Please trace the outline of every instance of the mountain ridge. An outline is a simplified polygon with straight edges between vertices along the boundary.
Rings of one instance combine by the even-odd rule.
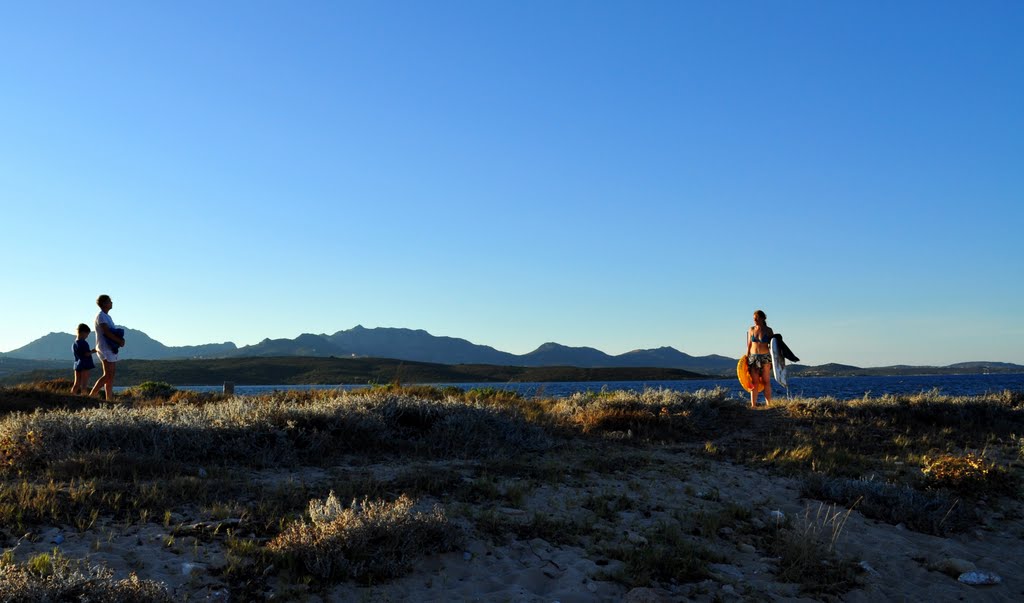
[[[548,341],[526,354],[517,355],[459,338],[433,335],[422,329],[387,327],[368,328],[357,326],[328,335],[304,333],[292,339],[265,339],[256,344],[239,347],[232,342],[184,346],[168,346],[152,338],[140,330],[126,328],[126,344],[120,355],[125,359],[153,360],[264,357],[305,357],[382,358],[449,365],[472,364],[531,367],[557,366],[587,368],[657,368],[680,369],[708,375],[729,376],[734,374],[737,359],[719,355],[693,356],[669,346],[633,350],[615,356],[591,347],[574,347]],[[970,361],[944,367],[899,365],[869,368],[833,363],[816,366],[790,365],[794,373],[808,376],[823,375],[914,374],[958,372],[1024,372],[1024,366],[1001,362]],[[24,346],[0,355],[0,360],[70,361],[74,336],[69,333],[50,333]]]

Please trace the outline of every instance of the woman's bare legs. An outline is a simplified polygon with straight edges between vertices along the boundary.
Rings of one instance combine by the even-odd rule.
[[[105,390],[105,399],[110,402],[113,398],[113,383],[116,371],[116,362],[110,362],[101,358],[103,374],[97,381],[90,392],[89,396],[95,396],[101,387]]]
[[[770,404],[772,395],[771,388],[771,364],[765,364],[761,370],[761,378],[764,385],[764,393],[766,401],[766,405]]]

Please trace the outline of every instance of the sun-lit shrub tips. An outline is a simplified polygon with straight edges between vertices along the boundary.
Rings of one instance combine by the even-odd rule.
[[[186,463],[228,463],[259,467],[325,463],[342,454],[367,452],[413,454],[448,457],[488,457],[549,448],[553,441],[540,426],[528,423],[515,408],[455,399],[429,400],[386,394],[334,392],[319,396],[284,395],[255,398],[235,398],[201,405],[181,404],[154,406],[106,406],[75,411],[61,410],[30,414],[15,413],[0,419],[0,471],[16,462],[20,470],[39,468],[86,453],[109,451],[124,457]]]
[[[962,495],[974,497],[986,495],[1012,492],[1015,482],[1012,476],[1003,468],[975,453],[968,453],[964,455],[945,454],[927,460],[922,470],[925,484],[929,487],[939,489],[946,489]]]
[[[25,564],[15,564],[0,560],[0,601],[7,603],[27,603],[75,601],[95,603],[169,603],[173,601],[162,583],[150,580],[142,580],[133,574],[127,579],[114,579],[112,571],[104,567],[68,559],[56,552],[37,556]]]
[[[584,433],[623,433],[639,439],[673,439],[690,436],[719,426],[719,418],[724,407],[733,406],[728,400],[728,390],[720,387],[712,390],[700,390],[696,392],[682,392],[666,389],[646,389],[640,392],[632,391],[594,392],[578,393],[556,402],[548,411],[556,420],[572,426]]]
[[[286,561],[297,560],[305,571],[323,580],[340,580],[353,579],[365,582],[374,582],[402,575],[409,570],[413,561],[422,556],[452,550],[463,540],[461,532],[449,523],[442,509],[436,506],[428,512],[413,512],[414,501],[404,495],[392,502],[365,499],[353,502],[349,508],[344,508],[332,492],[325,500],[311,500],[308,509],[310,521],[291,524],[276,538],[268,544],[268,549]]]

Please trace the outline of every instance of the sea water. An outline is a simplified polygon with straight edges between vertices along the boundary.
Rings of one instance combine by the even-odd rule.
[[[937,391],[941,394],[959,396],[978,395],[1006,390],[1024,391],[1024,374],[971,374],[967,375],[821,377],[790,378],[788,394],[794,397],[832,397],[842,400],[926,392]],[[735,378],[667,381],[558,382],[459,383],[429,384],[439,387],[453,386],[464,390],[489,388],[512,391],[526,397],[566,397],[578,392],[593,392],[623,390],[641,391],[646,388],[659,388],[687,392],[724,387],[733,397],[744,398],[750,397]],[[235,395],[254,395],[280,391],[303,390],[354,390],[366,387],[361,385],[253,385],[235,384]],[[204,392],[221,392],[222,386],[205,386],[175,385],[177,389]],[[773,381],[773,397],[785,397],[788,391]]]

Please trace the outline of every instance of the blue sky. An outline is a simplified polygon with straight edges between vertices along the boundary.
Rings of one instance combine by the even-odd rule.
[[[543,2],[8,2],[0,6],[0,194],[7,317],[0,333],[0,351],[10,351],[48,333],[92,322],[97,294],[110,293],[115,320],[173,346],[233,340],[240,345],[361,325],[417,328],[523,354],[548,341],[617,353],[669,345],[693,355],[741,355],[752,311],[761,308],[806,364],[942,364],[979,359],[1023,363],[1021,230],[1024,216],[1024,6],[1019,2]]]

